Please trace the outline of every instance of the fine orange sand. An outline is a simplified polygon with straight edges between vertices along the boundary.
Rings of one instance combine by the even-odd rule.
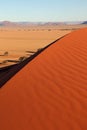
[[[0,89],[0,130],[86,130],[87,128],[87,28],[86,28],[71,33],[66,36],[49,47],[28,64],[20,71]]]

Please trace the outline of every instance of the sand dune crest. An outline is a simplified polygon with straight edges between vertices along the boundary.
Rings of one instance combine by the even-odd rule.
[[[0,89],[0,129],[3,130],[86,130],[87,128],[87,73],[87,28],[76,31],[74,32],[73,32],[60,40],[56,42],[49,47],[29,63],[10,80]]]

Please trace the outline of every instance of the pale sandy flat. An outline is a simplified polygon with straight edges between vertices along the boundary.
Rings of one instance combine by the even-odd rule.
[[[8,52],[8,56],[0,56],[0,63],[1,63],[6,60],[12,59],[14,60],[20,58],[18,57],[27,56],[25,57],[32,55],[28,53],[25,52],[28,51],[32,51],[36,52],[39,48],[42,48],[46,46],[55,40],[65,35],[70,32],[72,31],[70,30],[53,30],[53,29],[49,31],[48,29],[42,30],[44,29],[38,29],[40,30],[34,29],[30,29],[30,31],[27,27],[26,29],[11,28],[5,29],[5,28],[0,30],[0,55],[3,55],[6,51]],[[12,63],[8,63],[6,64],[0,64],[0,67],[11,64]]]
[[[3,61],[11,59],[12,60],[16,60],[14,59],[18,60],[21,57],[26,56],[24,57],[28,57],[32,54],[26,53],[26,51],[32,51],[36,52],[39,48],[42,48],[46,46],[57,39],[64,36],[65,35],[76,29],[77,29],[87,26],[87,25],[64,25],[54,26],[50,25],[52,26],[35,26],[29,27],[31,26],[27,27],[10,27],[0,28],[0,55],[3,55],[6,51],[8,52],[8,56],[0,56],[0,68],[4,66],[10,65],[13,63],[9,63],[3,64]]]

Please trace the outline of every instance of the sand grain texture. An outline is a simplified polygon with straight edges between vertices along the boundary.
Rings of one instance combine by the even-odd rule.
[[[0,89],[0,129],[3,130],[86,130],[87,128],[87,28],[83,29],[73,32],[55,43],[49,47],[33,60],[28,64],[20,71]]]

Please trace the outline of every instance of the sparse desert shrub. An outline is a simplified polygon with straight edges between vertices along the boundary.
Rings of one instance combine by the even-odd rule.
[[[17,62],[19,61],[17,60],[8,60],[8,62],[18,63]]]
[[[43,48],[39,48],[38,50],[37,48],[37,52],[41,51]]]
[[[35,53],[35,51],[26,51],[26,53]]]
[[[3,63],[1,64],[5,64],[9,61],[5,60],[1,62]]]
[[[48,29],[48,31],[51,31],[51,29]]]
[[[26,57],[24,56],[19,58],[19,62],[20,62],[26,59]]]
[[[4,56],[7,56],[9,54],[6,50],[6,52],[4,52]]]

